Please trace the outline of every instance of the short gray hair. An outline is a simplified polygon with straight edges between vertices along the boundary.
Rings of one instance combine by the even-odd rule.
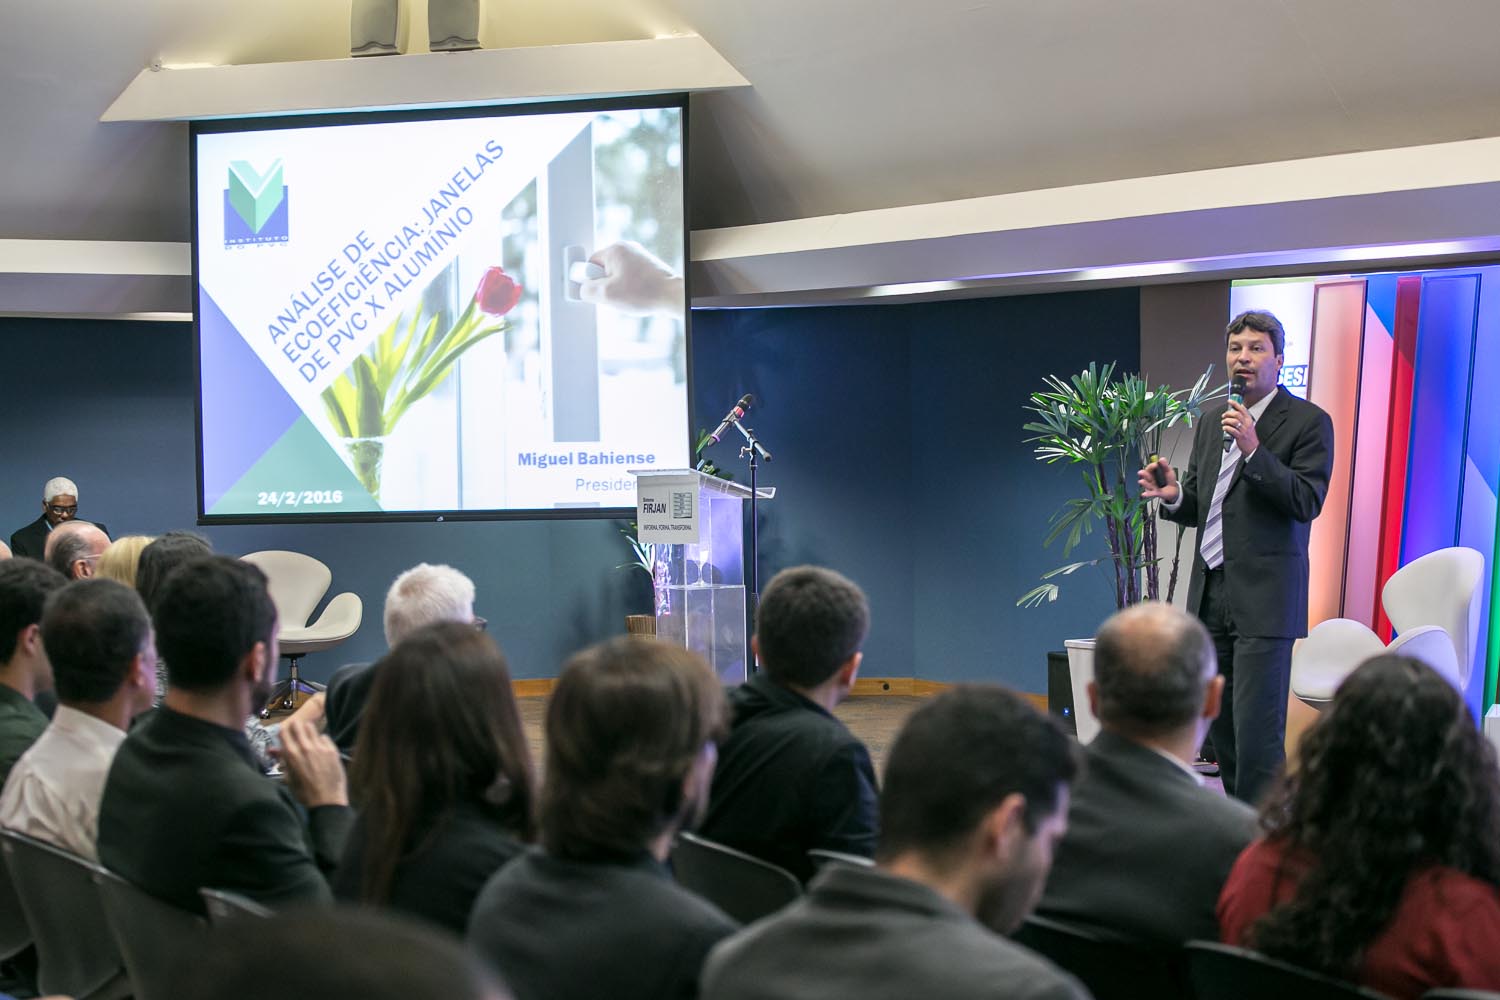
[[[450,621],[468,623],[472,621],[475,586],[466,575],[450,566],[421,563],[400,574],[389,588],[384,607],[384,629],[388,645],[393,647],[416,628],[437,622]]]
[[[78,498],[78,489],[75,483],[66,477],[54,477],[45,483],[43,493],[43,503],[49,503],[58,496],[66,495]]]
[[[1218,666],[1212,640],[1200,620],[1176,607],[1158,602],[1148,602],[1114,614],[1098,631],[1094,654],[1094,670],[1100,722],[1138,736],[1153,737],[1166,735],[1194,721],[1202,712],[1206,689]]]

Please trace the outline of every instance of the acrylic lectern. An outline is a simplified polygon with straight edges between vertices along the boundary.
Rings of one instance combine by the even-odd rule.
[[[744,503],[752,497],[749,487],[688,469],[674,470],[631,470],[636,477],[638,538],[652,558],[657,638],[683,646],[704,656],[724,685],[740,684],[746,679],[749,664]],[[771,499],[775,488],[758,488],[756,499]]]

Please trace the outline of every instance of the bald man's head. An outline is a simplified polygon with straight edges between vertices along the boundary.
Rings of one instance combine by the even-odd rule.
[[[7,544],[0,540],[0,560],[10,559],[14,556]]]
[[[73,520],[59,525],[48,534],[44,550],[44,560],[70,580],[89,578],[94,574],[95,563],[108,547],[110,543],[108,536],[92,522]]]
[[[1142,738],[1167,736],[1202,718],[1207,690],[1218,670],[1212,640],[1199,620],[1174,606],[1150,601],[1114,614],[1099,630],[1093,655],[1098,715],[1103,725]]]

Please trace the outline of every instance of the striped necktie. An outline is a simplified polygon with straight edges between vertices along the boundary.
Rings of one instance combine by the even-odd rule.
[[[1224,453],[1221,465],[1215,485],[1208,516],[1203,529],[1200,550],[1205,563],[1210,570],[1219,568],[1224,562],[1222,517],[1223,503],[1241,456],[1238,444],[1231,443],[1230,449]]]

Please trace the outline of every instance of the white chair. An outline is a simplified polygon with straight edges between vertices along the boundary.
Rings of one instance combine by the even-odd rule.
[[[1332,619],[1318,624],[1298,646],[1292,661],[1291,688],[1298,698],[1318,709],[1330,700],[1339,683],[1365,659],[1383,652],[1398,653],[1422,660],[1449,680],[1461,692],[1466,691],[1477,641],[1485,559],[1476,549],[1452,547],[1431,552],[1412,561],[1390,577],[1382,591],[1382,604],[1398,637],[1387,646],[1366,625],[1346,618]]]
[[[301,681],[298,662],[303,656],[335,647],[355,634],[362,621],[362,600],[351,591],[333,597],[316,621],[309,623],[309,619],[331,584],[331,570],[320,561],[308,555],[284,550],[268,550],[246,554],[243,559],[261,569],[268,579],[268,589],[279,616],[278,644],[281,654],[289,659],[288,677],[277,684],[263,714],[278,710],[293,710],[307,696],[321,690],[320,686]]]

